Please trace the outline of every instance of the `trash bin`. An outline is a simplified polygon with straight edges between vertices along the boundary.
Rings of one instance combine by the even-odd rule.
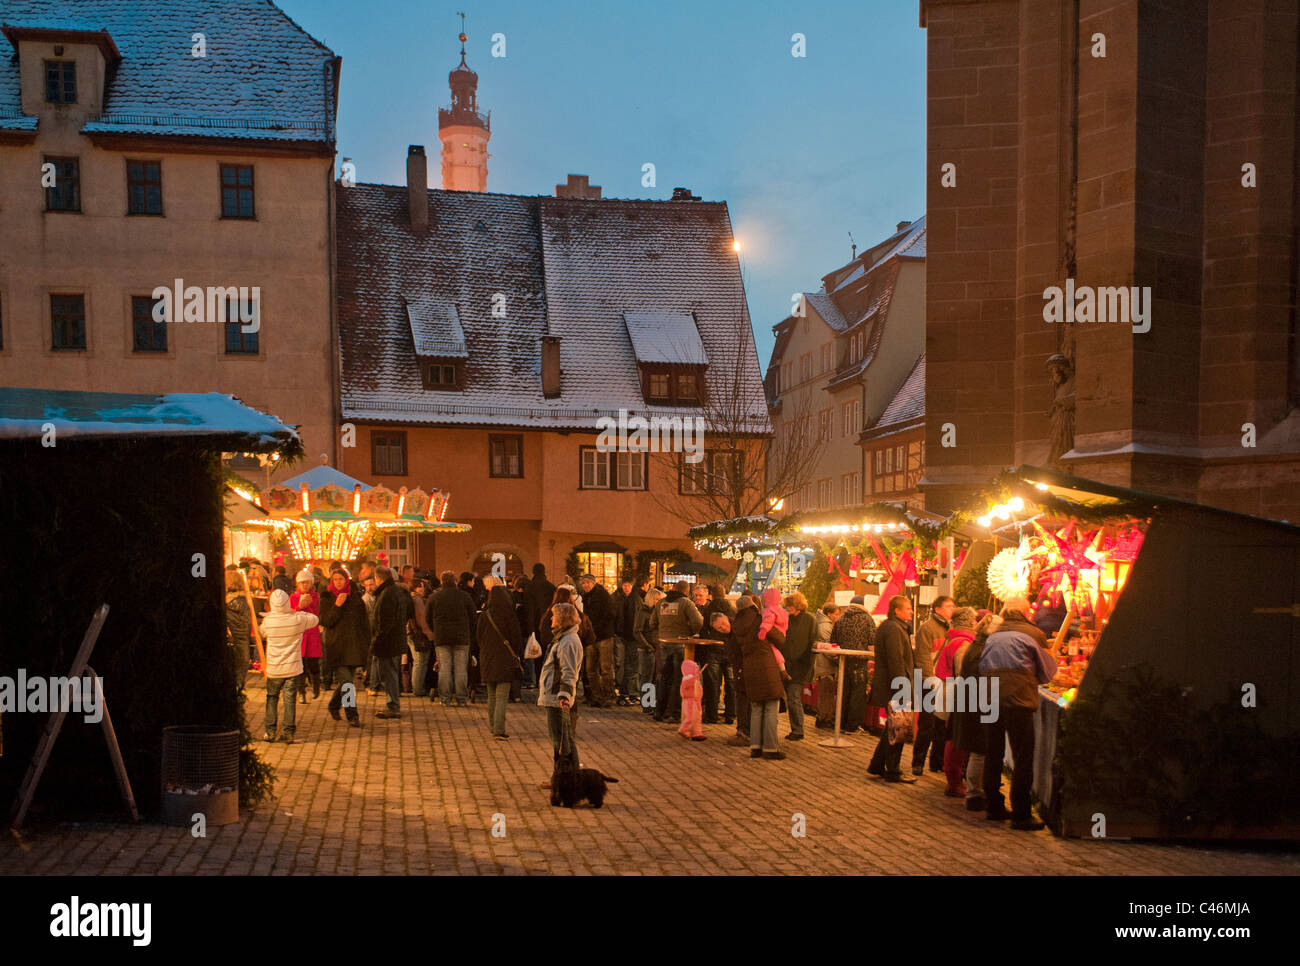
[[[167,825],[192,826],[194,813],[202,813],[208,826],[231,824],[239,820],[238,800],[240,741],[239,731],[200,726],[170,726],[163,729],[161,777],[164,820]]]

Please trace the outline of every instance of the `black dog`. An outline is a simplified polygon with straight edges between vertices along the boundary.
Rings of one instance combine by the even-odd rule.
[[[572,808],[586,798],[594,809],[602,807],[607,790],[607,782],[617,783],[619,779],[603,775],[599,770],[591,768],[575,768],[571,758],[565,757],[556,762],[551,781],[551,805]]]

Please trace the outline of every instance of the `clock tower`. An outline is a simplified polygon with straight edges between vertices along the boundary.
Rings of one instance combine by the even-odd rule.
[[[479,114],[476,93],[478,77],[466,64],[464,14],[462,20],[460,64],[448,74],[451,97],[450,108],[439,108],[439,137],[442,144],[442,187],[447,190],[486,191],[487,181],[488,142],[490,138],[490,114]]]

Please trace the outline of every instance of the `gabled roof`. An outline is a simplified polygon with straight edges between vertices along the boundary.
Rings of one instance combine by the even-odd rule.
[[[418,298],[407,302],[406,308],[415,354],[422,357],[440,357],[465,358],[468,354],[463,330],[454,304],[432,302],[426,299]]]
[[[37,29],[84,33],[102,46],[105,35],[120,53],[122,59],[108,72],[102,115],[83,126],[84,133],[138,134],[333,144],[338,61],[331,50],[308,35],[270,0],[166,0],[0,0],[0,21],[15,51],[23,32]],[[0,57],[0,120],[0,127],[15,129],[32,120],[22,115],[18,57],[6,54]],[[193,33],[205,35],[206,57],[192,57]]]
[[[623,316],[636,358],[639,363],[693,365],[707,365],[708,359],[693,317],[688,314],[672,313],[624,312]]]
[[[338,189],[339,313],[344,418],[364,421],[440,425],[502,425],[559,429],[596,428],[596,420],[624,408],[645,415],[689,415],[689,408],[646,405],[642,397],[637,354],[627,320],[646,337],[645,353],[677,352],[677,341],[689,335],[680,320],[690,320],[700,347],[681,347],[688,357],[699,351],[708,361],[706,389],[724,399],[738,377],[754,432],[771,431],[725,204],[701,202],[587,200],[436,190],[428,191],[430,230],[419,236],[411,231],[406,187],[362,184]],[[462,390],[425,389],[414,358],[414,338],[402,306],[416,299],[456,306],[468,353]],[[541,393],[540,352],[543,335],[559,338],[563,392],[551,400]],[[492,318],[491,303],[498,292],[505,297],[506,318]],[[656,319],[671,330],[653,336]]]
[[[838,332],[843,332],[849,327],[849,323],[827,293],[823,290],[815,293],[804,293],[805,300],[832,329]]]
[[[923,422],[925,414],[925,357],[923,354],[874,424],[861,434],[864,439],[873,438],[912,427]]]

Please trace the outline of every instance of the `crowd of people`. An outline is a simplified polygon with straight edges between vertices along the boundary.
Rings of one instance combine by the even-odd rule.
[[[879,625],[859,596],[843,607],[829,601],[813,612],[802,592],[727,595],[720,586],[679,582],[665,589],[626,575],[611,594],[591,573],[555,586],[541,565],[509,582],[470,573],[430,573],[363,561],[354,576],[342,562],[296,573],[248,563],[227,568],[227,623],[241,689],[253,656],[250,638],[261,600],[244,589],[253,586],[266,593],[259,626],[266,649],[266,740],[293,741],[296,707],[332,688],[327,709],[334,719],[361,728],[355,690],[362,686],[386,700],[376,719],[399,718],[403,694],[454,708],[485,701],[491,738],[507,741],[507,708],[533,689],[546,713],[555,759],[570,755],[577,765],[578,709],[636,705],[649,719],[676,725],[683,738],[703,741],[702,724],[735,725],[727,745],[749,748],[751,757],[784,760],[779,735],[782,713],[788,722],[785,741],[804,741],[809,716],[820,730],[835,727],[837,675],[843,674],[840,731],[881,731],[866,774],[890,783],[912,783],[928,769],[945,774],[947,795],[1018,829],[1042,828],[1029,811],[1037,685],[1051,679],[1056,667],[1026,599],[1009,600],[999,615],[957,606],[950,597],[939,597],[913,634],[913,605],[909,597],[892,597]],[[896,684],[916,675],[937,685],[952,678],[996,681],[997,709],[989,716],[973,706],[944,707],[942,702],[900,701]],[[1002,769],[985,761],[1008,741],[1015,760],[1008,810],[1001,791]],[[825,648],[872,652],[875,660],[828,657]],[[909,776],[901,763],[909,739],[912,747]],[[816,692],[816,708],[804,703]]]

